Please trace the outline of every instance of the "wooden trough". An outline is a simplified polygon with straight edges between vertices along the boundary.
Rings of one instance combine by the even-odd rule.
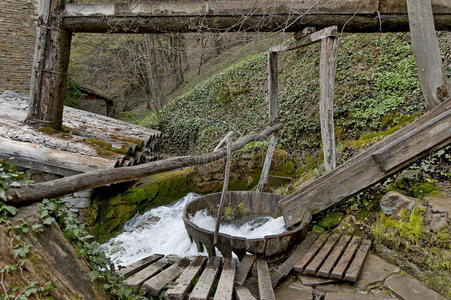
[[[307,233],[307,225],[302,225],[288,231],[275,235],[268,235],[262,238],[250,239],[228,235],[220,232],[217,247],[224,257],[231,257],[232,251],[241,259],[248,252],[260,256],[268,257],[285,252],[291,247],[304,239]],[[267,216],[278,217],[282,215],[277,203],[281,196],[276,194],[248,191],[233,191],[226,194],[226,207],[232,211],[232,215],[240,217],[253,216]],[[183,215],[185,227],[191,240],[195,241],[199,251],[202,252],[206,248],[210,257],[215,256],[214,236],[214,232],[200,227],[190,221],[190,216],[201,210],[206,209],[209,215],[216,217],[218,209],[221,193],[215,193],[206,195],[195,200],[186,206]]]

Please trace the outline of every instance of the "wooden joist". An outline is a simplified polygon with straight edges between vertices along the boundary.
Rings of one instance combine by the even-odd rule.
[[[271,52],[276,52],[274,53],[280,52],[294,50],[314,43],[326,38],[331,37],[336,37],[338,33],[337,26],[332,26],[318,31],[316,31],[304,37],[297,40],[293,43],[286,45],[273,46],[268,50]]]
[[[236,272],[236,266],[237,262],[236,258],[226,258],[224,262],[222,271],[219,280],[217,288],[214,296],[214,300],[232,300],[233,296],[234,285],[234,281]]]
[[[159,259],[163,257],[164,255],[159,254],[155,254],[148,257],[142,259],[123,268],[119,269],[116,273],[124,277],[125,278],[127,278],[136,273],[140,271],[152,263]]]
[[[256,298],[252,295],[247,287],[243,286],[235,286],[235,296],[237,300],[256,300]]]
[[[190,295],[189,300],[207,300],[213,285],[213,283],[217,276],[219,272],[221,263],[221,258],[214,256],[216,257],[211,257],[208,261],[206,266],[198,281]]]
[[[258,282],[259,299],[264,300],[275,300],[275,296],[272,284],[267,261],[261,258],[257,258],[256,261],[257,268]]]
[[[238,267],[235,279],[235,283],[238,285],[243,285],[247,277],[249,272],[253,265],[256,257],[253,255],[245,255],[245,256],[241,261]]]
[[[179,261],[168,268],[162,271],[155,276],[150,278],[142,284],[142,289],[144,289],[149,295],[154,296],[158,296],[164,287],[178,277],[190,263],[189,259],[185,258],[179,259]]]
[[[142,283],[150,278],[156,274],[169,264],[168,260],[164,257],[151,264],[137,272],[133,275],[127,278],[124,282],[127,285],[135,288],[139,288],[142,284]]]
[[[175,300],[183,300],[187,294],[189,289],[192,287],[192,283],[195,278],[199,275],[207,259],[202,256],[197,256],[190,265],[180,276],[177,280],[174,287],[170,289],[166,292],[166,299]]]
[[[338,167],[329,173],[321,177],[310,184],[287,196],[279,201],[287,227],[292,226],[300,222],[309,222],[311,214],[321,211],[334,204],[394,173],[431,152],[447,145],[451,142],[451,100],[439,105],[416,120],[354,158]]]

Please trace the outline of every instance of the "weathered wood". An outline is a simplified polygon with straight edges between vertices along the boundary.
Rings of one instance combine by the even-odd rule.
[[[354,257],[355,253],[357,250],[360,244],[361,240],[361,238],[354,236],[338,262],[331,273],[331,277],[335,279],[343,279],[344,274],[348,266]]]
[[[253,255],[249,255],[247,254],[240,262],[236,273],[235,282],[238,285],[243,285],[254,262],[256,257]]]
[[[142,284],[142,289],[152,296],[158,296],[164,287],[178,277],[185,269],[190,263],[190,259],[184,258],[179,260],[179,261],[168,268],[164,270],[155,276],[149,279]]]
[[[239,286],[235,286],[235,294],[236,300],[256,300],[256,298],[252,295],[247,287],[238,285]]]
[[[299,261],[297,261],[293,268],[295,272],[303,272],[305,268],[315,256],[329,237],[331,233],[325,233],[317,238],[313,244],[308,250],[302,257]]]
[[[218,275],[221,262],[221,258],[214,256],[215,257],[210,257],[204,270],[189,297],[190,300],[207,300],[212,287],[214,281]]]
[[[312,232],[308,237],[299,244],[294,252],[287,258],[285,262],[278,266],[276,270],[271,276],[271,280],[274,287],[276,287],[282,278],[286,277],[291,271],[296,263],[301,260],[302,257],[306,254],[308,250],[313,244],[318,237],[318,234]]]
[[[25,187],[14,189],[8,189],[7,192],[9,198],[8,203],[14,204],[38,201],[44,198],[51,198],[73,193],[79,191],[90,189],[104,185],[128,181],[133,180],[157,173],[176,169],[184,167],[202,164],[218,160],[226,155],[226,149],[217,151],[201,155],[186,156],[169,158],[170,159],[156,161],[141,165],[136,166],[96,171],[67,177],[60,179],[32,185]],[[282,124],[278,124],[263,131],[259,134],[248,135],[233,143],[231,147],[232,151],[240,149],[250,142],[263,139],[282,128]]]
[[[225,144],[226,146],[227,141],[231,138],[233,137],[234,133],[235,132],[231,131],[227,133],[224,137],[217,145],[213,151],[216,151],[223,147]]]
[[[338,39],[335,37],[328,37],[321,40],[320,68],[320,94],[319,109],[321,129],[322,146],[324,157],[324,166],[327,172],[333,170],[336,166],[336,150],[334,128],[333,108],[334,96],[335,79],[338,49]]]
[[[362,241],[361,245],[356,254],[351,264],[348,268],[345,274],[344,279],[349,281],[356,282],[359,277],[363,267],[365,259],[368,253],[371,246],[371,241],[369,240],[365,240],[363,241]]]
[[[278,112],[278,57],[277,53],[273,52],[268,52],[268,92],[269,114],[269,120],[271,125],[275,124],[279,121]],[[272,160],[273,155],[276,147],[277,141],[277,134],[272,134],[270,140],[266,154],[264,163],[259,181],[256,190],[262,192],[266,184]]]
[[[332,270],[339,259],[342,255],[348,244],[351,239],[351,235],[344,235],[346,236],[341,236],[341,237],[337,244],[326,260],[323,264],[318,272],[318,275],[321,276],[325,277],[329,277]]]
[[[197,256],[193,261],[188,267],[180,276],[177,280],[175,286],[167,291],[166,291],[165,295],[165,299],[174,300],[183,300],[187,294],[192,285],[193,280],[199,275],[207,259],[206,257],[202,256]]]
[[[214,300],[232,300],[233,294],[235,274],[236,272],[236,265],[237,261],[236,258],[226,258],[224,261],[223,267],[218,284],[214,297]]]
[[[256,262],[257,266],[258,283],[259,299],[262,300],[274,300],[276,299],[271,281],[271,278],[269,273],[268,264],[266,260],[261,258],[257,258]]]
[[[331,37],[336,37],[337,35],[338,30],[337,26],[333,26],[311,33],[311,34],[304,37],[295,41],[295,42],[291,44],[285,45],[274,46],[269,49],[269,51],[274,52],[280,52],[294,50],[311,44],[319,41],[326,38]]]
[[[125,284],[129,286],[136,287],[140,287],[142,283],[157,273],[162,269],[168,265],[169,263],[167,259],[163,257],[164,258],[161,258],[157,261],[141,270],[128,278],[124,281]]]
[[[448,86],[448,82],[442,61],[434,24],[434,18],[432,9],[431,0],[407,0],[407,5],[413,53],[417,64],[420,83],[428,108],[434,107],[446,99],[451,98],[451,86]]]
[[[230,177],[231,157],[232,152],[231,147],[233,137],[233,133],[231,134],[227,134],[227,138],[225,142],[226,144],[226,162],[225,166],[223,186],[217,214],[216,219],[215,227],[214,236],[213,242],[215,246],[218,245],[218,235],[223,213],[223,209],[225,204],[225,200]]]
[[[317,273],[320,267],[325,260],[328,256],[337,242],[339,240],[340,236],[339,234],[332,234],[326,242],[310,263],[305,268],[304,272],[308,274],[313,275]]]
[[[47,28],[38,28],[36,42],[36,52],[32,76],[30,98],[30,103],[28,113],[25,122],[30,125],[41,127],[42,126],[50,126],[59,130],[62,125],[62,117],[64,105],[64,94],[67,77],[69,62],[71,39],[72,35],[62,27],[62,21],[60,15],[65,5],[65,0],[53,0],[50,4],[45,1],[40,20],[44,24],[38,24]],[[49,9],[48,13],[43,11]],[[48,18],[46,22],[43,18]]]
[[[346,197],[390,175],[431,152],[447,145],[451,142],[451,100],[441,104],[435,109],[427,113],[422,117],[408,125],[397,133],[372,147],[365,152],[307,186],[279,201],[288,228],[294,225],[302,220],[306,212],[316,213],[340,201]]]
[[[127,278],[136,273],[140,271],[149,265],[157,260],[158,260],[164,256],[160,254],[155,254],[148,257],[142,259],[124,267],[116,271],[116,273],[124,277],[125,278]]]
[[[66,29],[73,32],[149,33],[214,31],[218,32],[227,31],[268,31],[273,32],[282,28],[287,32],[293,32],[300,31],[304,28],[313,26],[319,29],[330,26],[337,25],[341,31],[353,32],[408,31],[408,19],[405,9],[399,6],[399,0],[382,0],[380,4],[381,9],[375,4],[373,0],[321,1],[310,0],[306,1],[265,1],[251,2],[244,0],[240,1],[185,1],[181,2],[159,1],[140,3],[72,4],[67,6],[63,23]],[[450,21],[451,4],[445,0],[435,0],[433,6],[437,30],[449,30],[451,26]],[[380,18],[374,17],[379,13]]]

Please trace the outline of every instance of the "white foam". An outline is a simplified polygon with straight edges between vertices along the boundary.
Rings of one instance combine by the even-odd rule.
[[[198,252],[195,244],[191,242],[185,229],[182,217],[184,207],[200,196],[189,192],[185,197],[170,205],[154,208],[141,215],[136,215],[124,225],[124,232],[106,242],[102,245],[105,250],[107,255],[115,265],[127,265],[145,257],[156,253],[165,254],[173,254],[181,256],[198,255],[207,255],[206,251],[202,253]],[[282,217],[278,218],[265,217],[238,225],[222,224],[219,231],[227,234],[249,238],[259,238],[267,235],[278,234],[285,231],[285,224]],[[195,224],[205,229],[214,230],[215,218],[207,215],[206,210],[201,210],[191,217],[191,221]]]

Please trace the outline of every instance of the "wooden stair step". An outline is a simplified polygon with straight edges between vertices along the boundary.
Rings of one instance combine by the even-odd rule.
[[[363,265],[368,253],[371,246],[371,241],[369,240],[364,240],[361,244],[360,248],[358,249],[353,261],[352,261],[345,274],[344,279],[353,282],[357,281],[360,275]]]
[[[186,258],[183,258],[168,268],[162,271],[155,276],[149,279],[142,284],[142,288],[151,296],[158,296],[164,287],[169,283],[176,279],[185,269],[190,264],[190,260]]]
[[[126,279],[124,282],[127,285],[133,287],[137,287],[139,288],[142,284],[142,283],[153,276],[169,264],[168,260],[164,257],[163,257],[158,260],[152,264],[146,267],[140,271]]]
[[[116,271],[117,274],[121,275],[125,278],[127,278],[136,273],[140,271],[152,263],[159,259],[163,257],[164,255],[159,254],[155,254],[153,255],[152,255],[137,261]]]
[[[323,264],[318,272],[318,275],[324,277],[329,277],[332,271],[332,270],[342,255],[348,244],[351,239],[351,235],[345,235],[340,237],[340,239],[335,247],[326,260]]]
[[[315,256],[329,237],[331,235],[328,233],[319,236],[303,257],[295,264],[294,269],[295,271],[299,272],[303,272],[305,268]]]
[[[236,272],[236,268],[237,262],[236,258],[226,258],[224,261],[223,267],[218,284],[215,295],[214,296],[214,300],[232,300],[233,296],[234,282]]]
[[[190,295],[189,300],[207,300],[214,282],[219,272],[220,267],[222,259],[214,256],[209,259],[206,266],[199,279],[193,290]]]
[[[235,279],[235,283],[239,285],[243,285],[254,262],[256,257],[254,255],[250,255],[246,254],[240,263],[237,270]]]
[[[177,280],[174,287],[170,289],[166,292],[165,297],[167,299],[173,300],[177,299],[181,300],[184,299],[188,292],[191,287],[193,279],[199,275],[207,259],[206,257],[202,256],[197,256],[193,261],[185,270],[180,276]]]
[[[258,257],[256,261],[257,265],[258,282],[259,298],[261,300],[275,300],[275,296],[269,272],[268,264],[266,260]]]
[[[328,239],[320,250],[319,250],[317,254],[313,259],[307,266],[304,271],[307,274],[312,275],[316,274],[322,264],[326,259],[341,236],[338,234],[332,234]]]

